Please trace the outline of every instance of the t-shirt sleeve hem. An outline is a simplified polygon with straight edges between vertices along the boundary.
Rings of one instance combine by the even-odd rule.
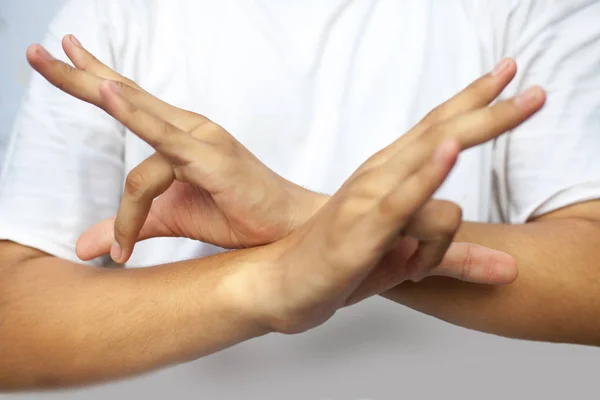
[[[0,240],[10,241],[21,245],[33,248],[48,254],[71,262],[93,266],[101,266],[104,264],[102,258],[98,258],[87,262],[79,259],[71,246],[53,241],[38,234],[20,229],[14,229],[14,227],[9,227],[0,225]]]
[[[515,216],[510,222],[514,224],[521,224],[562,208],[585,202],[591,201],[600,200],[600,181],[578,185],[559,192],[549,197],[545,200],[539,202],[520,215]]]

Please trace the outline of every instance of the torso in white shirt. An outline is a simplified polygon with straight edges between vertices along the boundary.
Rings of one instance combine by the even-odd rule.
[[[434,6],[429,2],[369,1],[337,1],[317,3],[257,1],[207,7],[201,2],[178,1],[166,3],[155,2],[154,18],[142,19],[138,40],[127,44],[139,54],[134,63],[124,66],[123,72],[138,81],[145,89],[170,102],[205,115],[222,125],[276,172],[312,190],[332,194],[365,159],[404,133],[431,109],[458,92],[471,81],[491,68],[503,56],[485,43],[491,39],[489,27],[482,31],[468,19],[474,11],[444,3]],[[484,221],[491,219],[491,171],[492,142],[463,153],[451,177],[437,195],[461,204],[466,219]],[[214,250],[196,243],[173,243],[173,251],[150,241],[138,247],[131,261],[132,265],[145,265],[168,259],[192,256]],[[151,149],[129,133],[125,168],[130,169],[152,153]],[[151,40],[142,33],[153,30]]]

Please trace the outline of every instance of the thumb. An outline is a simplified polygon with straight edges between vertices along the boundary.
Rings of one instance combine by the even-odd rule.
[[[92,226],[80,236],[76,244],[76,253],[79,258],[84,261],[88,261],[101,256],[109,254],[114,240],[114,225],[115,217],[111,217],[100,222]],[[138,236],[137,242],[148,239],[158,237],[172,236],[172,234],[158,218],[153,206]]]
[[[517,277],[518,272],[516,261],[514,258],[506,253],[471,243],[453,243],[448,249],[440,265],[430,271],[429,276],[444,276],[474,283],[498,285],[511,284]]]

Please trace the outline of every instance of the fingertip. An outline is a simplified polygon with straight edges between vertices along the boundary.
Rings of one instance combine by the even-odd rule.
[[[118,242],[115,240],[111,246],[110,255],[113,261],[117,263],[122,263],[123,253],[122,249]]]
[[[516,260],[507,253],[499,252],[496,256],[496,276],[498,280],[497,284],[502,285],[507,285],[515,282],[518,277],[518,268]]]
[[[82,58],[84,54],[82,51],[84,49],[82,45],[78,39],[74,35],[70,34],[63,37],[62,42],[62,46],[64,51],[68,57],[73,63],[75,67],[80,69],[83,67]]]
[[[70,34],[66,36],[66,39],[68,39],[68,41],[76,47],[82,49],[84,48],[80,41],[77,38],[77,37],[72,34]]]
[[[522,109],[529,114],[536,112],[545,104],[546,98],[546,92],[541,86],[537,85],[533,85],[518,95],[514,97],[514,104],[518,107]]]
[[[544,105],[547,99],[547,93],[545,89],[542,86],[538,85],[534,85],[531,89],[535,92],[537,93],[536,96],[538,98],[539,104],[540,107]]]
[[[69,49],[71,47],[72,43],[70,39],[70,35],[64,35],[61,41],[62,46],[65,51]]]
[[[81,239],[81,236],[77,241],[75,250],[78,258],[83,261],[88,261],[92,259],[94,257],[91,257],[87,252],[87,250],[84,245],[83,247],[80,243]]]
[[[29,46],[28,47],[26,51],[26,56],[27,60],[31,63],[36,57],[36,50],[38,45],[39,47],[39,44],[33,44]]]
[[[76,253],[79,258],[85,261],[90,260],[109,253],[111,245],[114,239],[113,232],[113,228],[114,218],[110,218],[99,223],[91,227],[80,236],[76,244]]]
[[[42,62],[47,61],[51,61],[55,59],[42,45],[38,44],[33,45],[29,46],[26,52],[26,55],[29,62],[34,68]]]
[[[84,232],[78,239],[76,243],[76,254],[80,259],[84,261],[88,261],[100,255],[95,253],[88,232]]]
[[[516,74],[518,70],[518,65],[515,59],[508,57],[507,59],[506,57],[507,67],[507,75],[511,77],[509,78],[512,80]]]

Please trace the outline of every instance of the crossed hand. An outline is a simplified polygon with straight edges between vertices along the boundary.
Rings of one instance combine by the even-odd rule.
[[[473,244],[452,242],[462,220],[460,207],[452,203],[431,198],[450,172],[460,151],[490,140],[524,122],[543,106],[545,96],[542,89],[534,87],[516,97],[491,104],[514,77],[516,70],[514,60],[504,60],[495,69],[431,112],[413,128],[363,163],[333,196],[328,197],[308,191],[278,175],[264,164],[222,127],[202,115],[177,108],[158,99],[106,66],[84,49],[74,37],[66,36],[62,47],[75,67],[55,59],[40,46],[33,46],[27,51],[30,64],[51,83],[68,94],[101,108],[154,148],[156,152],[129,173],[117,216],[99,223],[83,234],[77,245],[78,255],[85,261],[110,252],[115,261],[123,263],[129,259],[137,242],[149,238],[166,236],[191,238],[226,248],[253,248],[265,255],[265,262],[249,266],[242,276],[253,282],[249,301],[255,310],[268,314],[270,323],[281,332],[297,332],[316,326],[327,319],[339,308],[387,290],[406,280],[417,281],[431,275],[443,275],[477,283],[504,284],[516,279],[516,264],[509,255]]]

